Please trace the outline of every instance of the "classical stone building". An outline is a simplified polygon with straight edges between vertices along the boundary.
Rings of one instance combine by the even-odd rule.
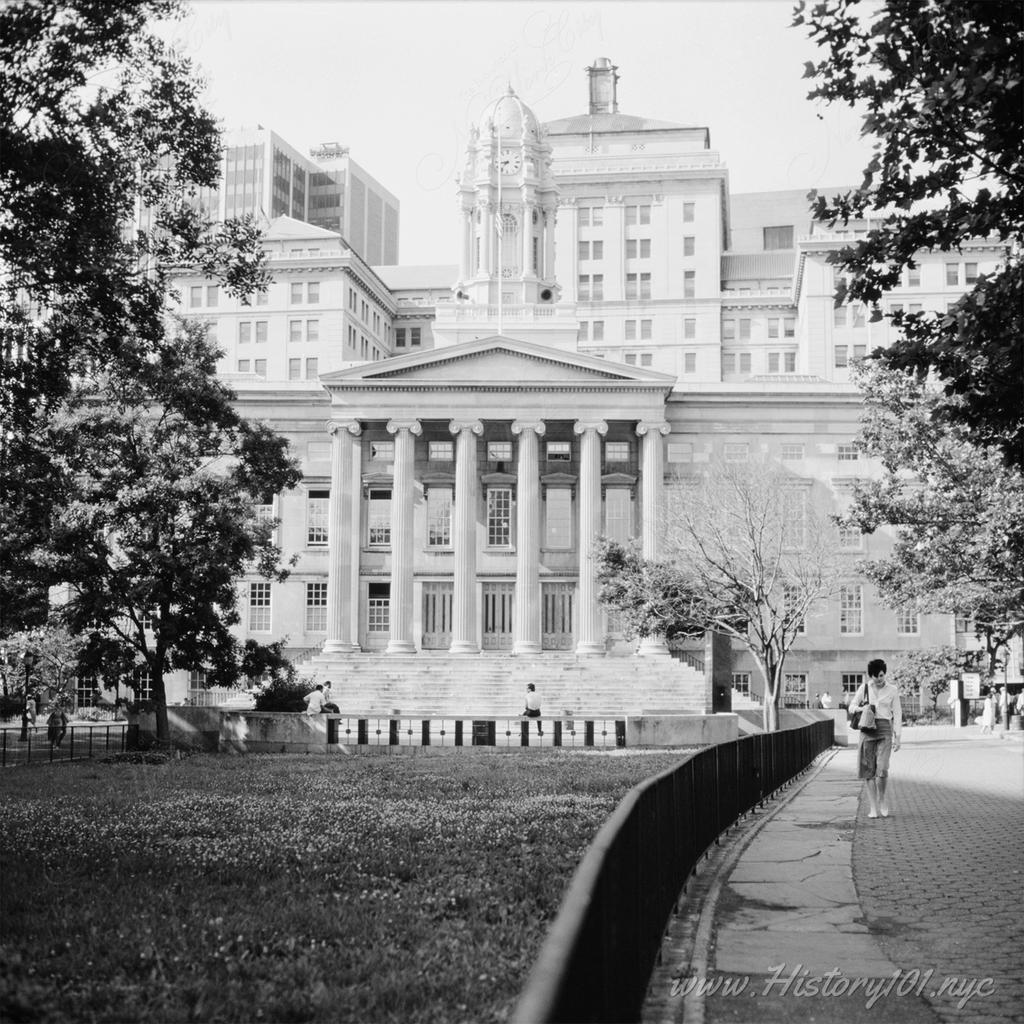
[[[224,353],[221,366],[247,415],[266,420],[287,436],[303,462],[303,483],[259,511],[279,519],[278,541],[299,562],[288,581],[242,580],[245,634],[264,640],[283,638],[307,667],[343,683],[349,707],[365,711],[401,701],[424,711],[461,698],[424,674],[439,666],[470,693],[482,678],[520,681],[515,665],[540,673],[561,704],[699,709],[712,701],[698,674],[668,656],[659,641],[640,645],[638,658],[596,601],[592,541],[599,535],[640,538],[646,554],[657,554],[659,517],[683,499],[679,483],[720,462],[755,460],[778,464],[800,481],[807,505],[841,511],[853,481],[876,472],[854,445],[861,403],[848,375],[851,362],[888,340],[889,327],[856,305],[833,308],[834,276],[827,254],[870,226],[857,222],[838,232],[811,222],[804,191],[729,196],[727,169],[705,129],[619,113],[617,69],[603,57],[587,70],[588,112],[543,124],[512,90],[492,102],[470,133],[453,211],[460,225],[459,250],[437,267],[370,266],[342,234],[284,215],[272,221],[267,238],[274,284],[250,305],[239,304],[196,277],[180,281],[185,309],[210,320]],[[868,657],[965,639],[951,617],[886,608],[856,571],[857,560],[884,550],[888,537],[840,534],[835,542],[850,571],[837,597],[814,610],[788,663],[787,696],[797,703],[827,689],[838,700],[860,683]],[[943,310],[1002,255],[981,241],[956,256],[925,253],[882,306]],[[762,689],[749,655],[736,650],[732,679],[740,692]],[[514,699],[496,681],[481,703]]]

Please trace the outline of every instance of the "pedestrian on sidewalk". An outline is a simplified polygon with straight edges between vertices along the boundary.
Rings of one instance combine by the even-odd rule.
[[[994,723],[994,703],[992,694],[990,689],[984,700],[982,712],[980,720],[981,726],[981,734],[992,734]]]
[[[67,716],[60,705],[55,704],[47,720],[47,736],[48,740],[51,745],[59,748],[66,733],[68,722]]]
[[[527,686],[527,691],[525,703],[525,708],[521,715],[530,718],[537,718],[537,728],[538,736],[543,736],[542,726],[539,720],[541,716],[541,707],[540,698],[536,691],[534,684],[530,683]]]
[[[886,793],[891,753],[899,749],[902,727],[902,710],[898,689],[886,681],[887,665],[883,659],[871,659],[867,665],[868,681],[859,688],[851,705],[851,711],[868,703],[875,709],[876,729],[871,733],[861,732],[858,762],[858,777],[866,781],[869,806],[869,818],[887,817],[891,814]]]

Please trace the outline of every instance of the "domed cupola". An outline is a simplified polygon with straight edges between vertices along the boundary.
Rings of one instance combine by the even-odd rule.
[[[480,121],[479,132],[483,137],[496,139],[500,137],[503,142],[508,140],[538,142],[541,136],[541,130],[536,117],[530,108],[520,99],[509,84],[507,93],[488,106]]]

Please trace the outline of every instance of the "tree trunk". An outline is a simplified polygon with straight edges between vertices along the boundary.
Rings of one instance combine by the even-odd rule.
[[[160,747],[166,748],[170,747],[170,736],[163,668],[165,662],[163,647],[158,643],[151,667],[152,693],[156,720],[157,742]]]
[[[762,722],[762,727],[766,733],[778,731],[779,725],[778,706],[781,694],[779,682],[781,674],[778,666],[767,663],[759,659],[759,664],[765,683]]]

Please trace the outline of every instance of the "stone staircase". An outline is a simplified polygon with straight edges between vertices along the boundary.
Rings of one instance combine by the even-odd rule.
[[[305,664],[303,672],[321,682],[330,679],[333,698],[344,714],[482,718],[516,715],[523,709],[527,683],[535,684],[545,716],[637,715],[644,712],[702,714],[706,712],[704,676],[694,668],[667,657],[582,657],[554,652],[537,655],[486,654],[476,655],[451,655],[444,652],[421,652],[409,655],[363,653],[348,655],[316,655]]]

